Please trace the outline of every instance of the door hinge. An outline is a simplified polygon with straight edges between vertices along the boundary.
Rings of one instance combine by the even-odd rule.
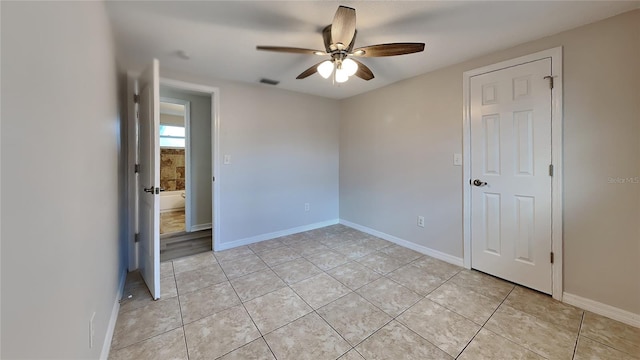
[[[140,98],[139,94],[135,94],[134,93],[133,98],[134,103],[139,103]]]
[[[140,239],[140,235],[139,233],[135,233],[134,236],[134,242],[137,243],[138,243]]]
[[[551,164],[549,166],[549,176],[554,176],[554,166],[555,165]]]
[[[135,164],[134,167],[134,171],[135,173],[139,173],[140,171],[140,164]]]
[[[553,264],[554,262],[554,253],[552,252],[550,252],[550,263]]]
[[[553,89],[554,87],[554,77],[552,76],[545,76],[544,79],[549,79],[549,83],[550,89]]]

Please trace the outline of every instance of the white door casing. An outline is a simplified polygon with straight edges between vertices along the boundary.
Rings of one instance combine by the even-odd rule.
[[[562,50],[557,48],[465,73],[465,197],[465,253],[465,265],[549,294],[559,299],[562,293],[561,274],[561,189],[559,181],[561,146],[561,93],[557,91],[561,71],[557,65]],[[546,76],[553,76],[555,81],[554,91],[550,86],[550,79]],[[550,164],[555,166],[555,176],[550,176]],[[550,256],[553,251],[556,259],[552,265]],[[468,183],[478,179],[480,186]]]
[[[139,177],[139,258],[138,262],[142,276],[154,299],[160,299],[160,248],[159,225],[159,184],[160,174],[159,125],[159,62],[155,58],[152,64],[142,73],[138,79],[139,99],[138,103],[140,168]]]

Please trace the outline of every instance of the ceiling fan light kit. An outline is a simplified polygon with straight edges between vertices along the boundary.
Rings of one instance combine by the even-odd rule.
[[[344,6],[339,6],[332,23],[323,30],[323,38],[326,51],[287,47],[273,46],[256,46],[257,50],[316,55],[323,56],[328,55],[332,58],[314,65],[298,75],[296,79],[303,79],[317,72],[326,80],[333,74],[333,83],[344,83],[353,75],[368,81],[374,78],[373,72],[363,63],[350,57],[379,57],[394,56],[415,53],[424,51],[425,43],[395,43],[374,45],[353,49],[357,33],[355,9]]]

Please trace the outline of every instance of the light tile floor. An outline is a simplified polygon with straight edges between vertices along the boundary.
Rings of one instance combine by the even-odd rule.
[[[129,277],[116,326],[110,354],[110,359],[314,359],[466,359],[640,359],[640,329],[555,301],[547,296],[475,271],[469,271],[340,225],[329,227],[215,253],[205,253],[161,264],[161,301],[152,301],[139,275],[133,274]]]

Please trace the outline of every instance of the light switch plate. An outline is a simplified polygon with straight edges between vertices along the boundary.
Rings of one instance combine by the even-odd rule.
[[[462,164],[462,154],[458,153],[454,153],[453,162],[454,165],[457,166],[461,166]]]
[[[231,164],[231,155],[224,155],[223,160],[223,165],[224,163],[226,165]]]

